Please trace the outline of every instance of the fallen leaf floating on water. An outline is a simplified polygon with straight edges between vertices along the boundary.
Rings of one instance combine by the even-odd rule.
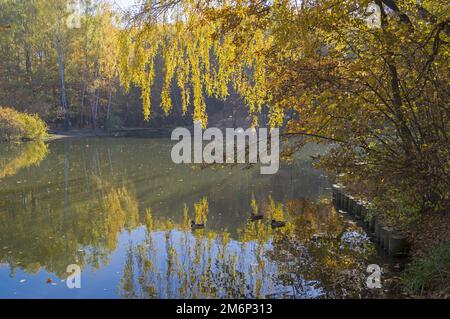
[[[48,284],[54,283],[52,282],[54,281],[50,278],[48,278],[46,282]]]

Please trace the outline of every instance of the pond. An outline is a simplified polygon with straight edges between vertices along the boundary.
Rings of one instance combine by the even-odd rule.
[[[310,143],[291,163],[284,163],[276,175],[260,175],[259,168],[240,166],[217,168],[204,168],[173,164],[170,157],[172,143],[169,139],[147,138],[82,138],[55,141],[48,143],[27,143],[15,146],[0,145],[0,298],[354,298],[379,296],[379,292],[367,288],[367,265],[384,263],[363,229],[335,211],[331,204],[330,184],[325,175],[312,166],[311,157],[324,150]],[[67,267],[73,263],[81,268],[81,288],[69,289],[66,283]],[[269,223],[272,218],[286,222],[285,227],[273,229]],[[206,224],[204,229],[191,230],[191,220]],[[250,221],[251,212],[263,215],[263,220]]]

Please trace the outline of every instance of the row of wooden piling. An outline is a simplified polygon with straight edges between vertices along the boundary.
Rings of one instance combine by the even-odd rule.
[[[348,193],[343,186],[336,184],[332,186],[333,194],[333,204],[338,211],[347,213],[360,222],[367,232],[372,238],[374,242],[390,256],[398,257],[407,255],[409,250],[408,242],[406,237],[391,227],[383,225],[383,222],[378,218],[372,214],[369,214],[368,203],[355,198]]]

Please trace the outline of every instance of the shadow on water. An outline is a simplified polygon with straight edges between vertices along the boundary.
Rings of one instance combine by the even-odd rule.
[[[196,298],[200,297],[267,298],[334,298],[378,296],[378,292],[366,288],[367,264],[382,262],[362,229],[336,213],[329,201],[330,195],[329,184],[325,176],[311,166],[310,156],[322,151],[316,145],[309,145],[291,165],[284,165],[276,175],[259,175],[259,168],[194,169],[187,165],[174,165],[170,159],[171,141],[163,139],[144,139],[91,138],[60,141],[34,146],[19,150],[8,150],[2,157],[0,175],[0,297],[117,298]],[[82,271],[82,289],[68,289],[64,282],[67,265],[80,264]],[[269,222],[272,218],[287,222],[285,227],[273,229]],[[205,224],[205,229],[191,230],[191,220]],[[262,220],[250,221],[251,211],[263,216]]]

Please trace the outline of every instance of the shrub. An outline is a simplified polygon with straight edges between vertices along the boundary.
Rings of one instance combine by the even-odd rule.
[[[414,258],[410,265],[405,269],[402,275],[402,282],[410,292],[421,294],[428,292],[426,291],[438,290],[442,287],[448,289],[450,282],[450,241],[446,244],[434,247],[428,255],[424,257],[418,257]]]
[[[47,133],[47,127],[44,121],[39,118],[38,115],[32,115],[19,112],[11,108],[6,108],[0,107],[0,141],[4,142],[5,141],[32,140],[38,140],[43,138]]]

